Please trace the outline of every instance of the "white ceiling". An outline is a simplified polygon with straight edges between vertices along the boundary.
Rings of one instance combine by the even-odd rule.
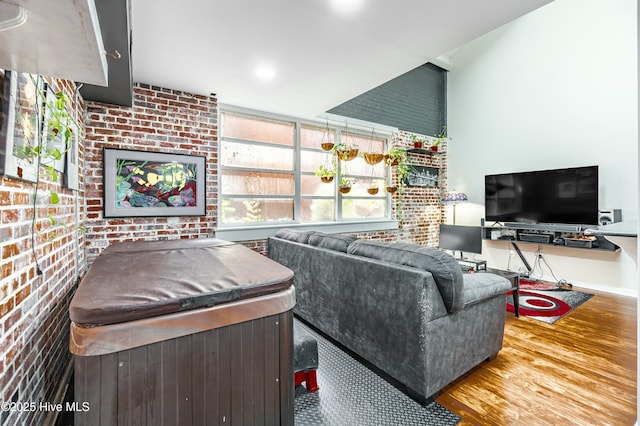
[[[218,102],[303,117],[313,117],[358,95],[440,56],[551,1],[546,0],[302,0],[131,0],[133,81],[205,95],[215,92]],[[273,78],[262,79],[255,74],[259,66],[273,70]]]

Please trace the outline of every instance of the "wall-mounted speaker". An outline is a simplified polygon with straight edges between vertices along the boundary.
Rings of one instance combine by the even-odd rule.
[[[621,209],[600,209],[598,215],[598,225],[605,225],[620,222],[622,219]]]

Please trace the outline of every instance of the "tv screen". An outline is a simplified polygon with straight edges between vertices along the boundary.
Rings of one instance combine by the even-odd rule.
[[[491,222],[511,222],[591,225],[598,224],[598,166],[581,167],[491,175],[485,176],[485,220]]]
[[[481,227],[471,226],[450,225],[440,224],[439,247],[442,249],[457,251],[475,253],[480,254],[482,251],[482,232]]]

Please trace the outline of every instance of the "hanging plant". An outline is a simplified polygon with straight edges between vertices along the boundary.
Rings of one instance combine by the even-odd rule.
[[[397,191],[398,187],[394,185],[387,185],[386,188],[385,188],[388,193],[393,194]]]
[[[359,148],[354,145],[346,145],[345,143],[341,143],[334,146],[334,152],[339,159],[343,161],[350,161],[356,158],[359,152]]]
[[[399,148],[394,148],[387,150],[384,154],[383,158],[385,162],[389,166],[396,166],[404,159],[406,159],[406,150]]]
[[[336,174],[336,165],[335,160],[332,160],[331,163],[327,162],[323,165],[321,165],[316,169],[315,174],[316,176],[320,177],[322,182],[326,183],[330,183],[333,181]]]
[[[341,180],[339,187],[338,185],[338,189],[341,193],[345,194],[350,192],[352,185],[352,181],[346,177],[342,177]]]

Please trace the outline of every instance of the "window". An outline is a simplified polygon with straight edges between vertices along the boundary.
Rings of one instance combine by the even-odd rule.
[[[388,175],[388,171],[384,164],[368,165],[360,155],[352,161],[337,161],[331,151],[325,151],[320,147],[323,142],[341,143],[358,147],[360,151],[383,152],[388,144],[390,136],[338,126],[331,126],[295,119],[230,108],[221,110],[221,135],[219,165],[220,188],[219,223],[221,228],[229,227],[336,223],[378,220],[390,220],[390,198],[384,190]],[[330,167],[336,165],[337,176],[332,183],[324,183],[314,173],[321,164]],[[337,189],[338,183],[343,179],[351,180],[354,184],[349,194],[341,194]],[[380,190],[373,195],[367,191],[370,186],[376,186]]]

